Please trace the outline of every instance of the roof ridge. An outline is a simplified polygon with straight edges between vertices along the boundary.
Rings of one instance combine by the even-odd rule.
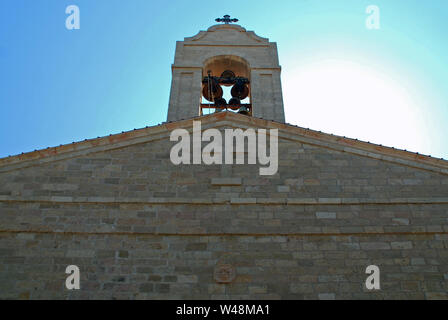
[[[0,167],[45,158],[77,151],[85,150],[100,146],[112,145],[116,143],[140,138],[152,134],[158,134],[180,128],[186,125],[189,126],[189,122],[200,119],[205,119],[217,121],[229,119],[242,123],[254,124],[258,126],[269,128],[277,128],[293,134],[298,134],[305,137],[334,144],[338,144],[347,148],[352,148],[362,150],[366,152],[371,156],[376,153],[385,156],[395,157],[424,164],[435,166],[444,169],[448,172],[448,160],[392,147],[385,146],[352,138],[332,134],[307,128],[301,127],[297,125],[243,115],[228,111],[216,113],[180,120],[163,122],[159,124],[117,133],[95,138],[87,139],[57,146],[40,149],[11,156],[0,158]],[[351,151],[344,148],[344,151]]]

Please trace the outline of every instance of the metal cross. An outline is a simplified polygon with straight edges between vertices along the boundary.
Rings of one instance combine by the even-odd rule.
[[[217,22],[225,22],[223,23],[228,24],[232,22],[238,22],[239,20],[235,18],[232,19],[231,20],[229,15],[224,15],[223,18],[218,18],[214,20]]]

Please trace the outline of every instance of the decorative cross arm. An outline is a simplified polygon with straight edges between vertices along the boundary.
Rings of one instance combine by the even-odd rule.
[[[231,19],[229,15],[224,15],[223,18],[218,18],[214,20],[217,22],[225,22],[223,23],[228,24],[234,22],[238,22],[239,20],[235,18],[233,18]]]

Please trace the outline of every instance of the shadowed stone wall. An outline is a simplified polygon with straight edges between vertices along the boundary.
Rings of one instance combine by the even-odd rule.
[[[448,175],[286,139],[279,140],[279,170],[275,176],[259,176],[259,165],[173,165],[168,156],[173,143],[166,139],[127,146],[117,149],[81,155],[68,159],[3,170],[0,174],[0,298],[45,299],[104,299],[210,299],[233,298],[280,299],[435,299],[448,297]],[[365,288],[365,267],[372,264],[379,266],[381,273],[381,290],[369,291]],[[73,263],[81,270],[81,289],[70,291],[65,288],[65,268]],[[221,262],[235,267],[235,279],[230,283],[216,283],[214,276],[215,269]]]

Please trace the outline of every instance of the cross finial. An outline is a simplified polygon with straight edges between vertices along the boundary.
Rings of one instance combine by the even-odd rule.
[[[223,23],[228,24],[232,22],[238,22],[239,20],[235,18],[230,19],[230,16],[228,15],[224,15],[223,18],[218,18],[214,20],[217,22],[225,22]]]

